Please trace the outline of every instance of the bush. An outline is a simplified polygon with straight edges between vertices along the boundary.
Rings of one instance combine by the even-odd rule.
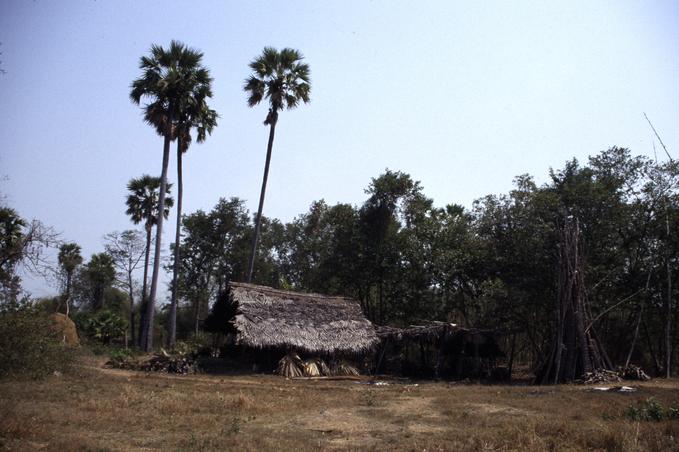
[[[63,372],[67,371],[72,364],[75,356],[75,351],[62,343],[52,321],[45,313],[28,303],[12,303],[0,306],[0,377],[12,376],[34,378],[42,378],[56,371]]]
[[[127,322],[119,315],[109,310],[101,310],[90,316],[83,316],[79,320],[83,328],[87,335],[106,344],[110,344],[113,339],[118,339],[125,334],[127,327]]]
[[[628,418],[635,421],[651,421],[658,422],[667,419],[679,419],[679,407],[670,406],[666,409],[657,399],[651,397],[645,401],[639,406],[630,405],[626,412]]]

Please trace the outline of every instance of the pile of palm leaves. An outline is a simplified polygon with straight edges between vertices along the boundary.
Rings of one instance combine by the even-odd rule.
[[[289,378],[331,376],[359,376],[359,370],[345,361],[333,361],[330,366],[322,359],[317,357],[309,359],[305,361],[300,358],[298,354],[294,353],[289,353],[280,360],[275,373]]]
[[[304,375],[304,363],[300,357],[295,353],[289,353],[282,358],[279,362],[276,371],[277,374],[284,376],[288,378],[300,377]]]
[[[308,360],[303,363],[303,366],[304,376],[311,377],[315,377],[320,376],[322,375],[318,365],[316,361],[314,360]]]
[[[335,376],[358,376],[360,373],[358,369],[345,361],[336,361],[332,362],[331,367],[331,374]]]
[[[316,361],[318,367],[321,375],[325,376],[329,376],[332,375],[330,368],[328,366],[325,361],[319,358]]]

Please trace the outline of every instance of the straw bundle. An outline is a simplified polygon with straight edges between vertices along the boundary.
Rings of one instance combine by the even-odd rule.
[[[303,367],[304,375],[308,377],[313,377],[320,376],[321,374],[320,370],[315,360],[309,360],[305,362],[304,361]]]
[[[288,378],[300,377],[304,375],[305,368],[304,363],[299,356],[295,353],[291,353],[284,356],[279,362],[276,372],[277,373]]]
[[[357,368],[344,361],[335,361],[332,365],[331,370],[331,374],[337,376],[358,376],[360,373]]]

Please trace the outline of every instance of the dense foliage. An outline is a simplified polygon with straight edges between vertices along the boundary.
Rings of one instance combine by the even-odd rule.
[[[0,377],[10,376],[36,378],[44,377],[56,371],[63,372],[69,369],[73,361],[75,351],[62,343],[53,321],[48,315],[26,302],[0,304],[0,370]]]
[[[522,359],[536,365],[547,350],[553,325],[557,285],[558,229],[566,218],[578,218],[582,229],[586,294],[594,323],[613,361],[622,365],[628,357],[657,373],[664,371],[668,311],[673,322],[678,317],[673,301],[676,297],[676,262],[679,243],[672,233],[679,225],[676,163],[658,163],[632,155],[627,149],[613,148],[590,158],[585,166],[574,159],[559,170],[550,171],[548,183],[538,186],[530,175],[517,176],[514,189],[507,194],[487,196],[476,201],[471,211],[453,203],[439,208],[424,193],[423,188],[407,174],[389,170],[372,180],[366,191],[367,198],[360,206],[314,202],[308,211],[286,224],[264,218],[254,283],[305,291],[346,295],[358,299],[369,318],[376,323],[405,325],[427,320],[442,320],[469,326],[503,329]],[[254,228],[241,199],[221,199],[211,212],[198,211],[183,218],[182,263],[179,282],[183,316],[189,316],[194,330],[199,330],[211,304],[228,280],[246,280],[247,246]],[[669,351],[674,354],[678,335],[670,334]]]

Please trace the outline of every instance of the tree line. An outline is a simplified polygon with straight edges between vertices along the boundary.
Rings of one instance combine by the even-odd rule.
[[[671,325],[676,322],[676,258],[679,245],[673,232],[679,224],[677,189],[679,169],[674,161],[658,163],[616,147],[589,158],[585,165],[573,159],[561,169],[550,171],[548,182],[538,186],[530,175],[516,176],[513,189],[507,194],[489,195],[476,201],[470,210],[453,203],[440,208],[407,173],[388,170],[370,181],[363,204],[327,204],[323,199],[312,203],[309,210],[287,223],[261,217],[261,247],[257,256],[253,282],[274,287],[357,298],[369,319],[378,324],[407,325],[433,320],[506,331],[508,348],[513,348],[517,357],[537,367],[548,354],[555,325],[555,302],[559,295],[559,254],[564,247],[560,239],[564,223],[578,219],[582,252],[582,282],[591,321],[586,330],[595,328],[613,363],[638,362],[657,374],[669,372],[678,339]],[[248,249],[255,227],[242,199],[221,199],[213,209],[185,215],[182,220],[181,264],[177,283],[184,335],[198,332],[212,302],[230,280],[245,281],[248,276]]]

